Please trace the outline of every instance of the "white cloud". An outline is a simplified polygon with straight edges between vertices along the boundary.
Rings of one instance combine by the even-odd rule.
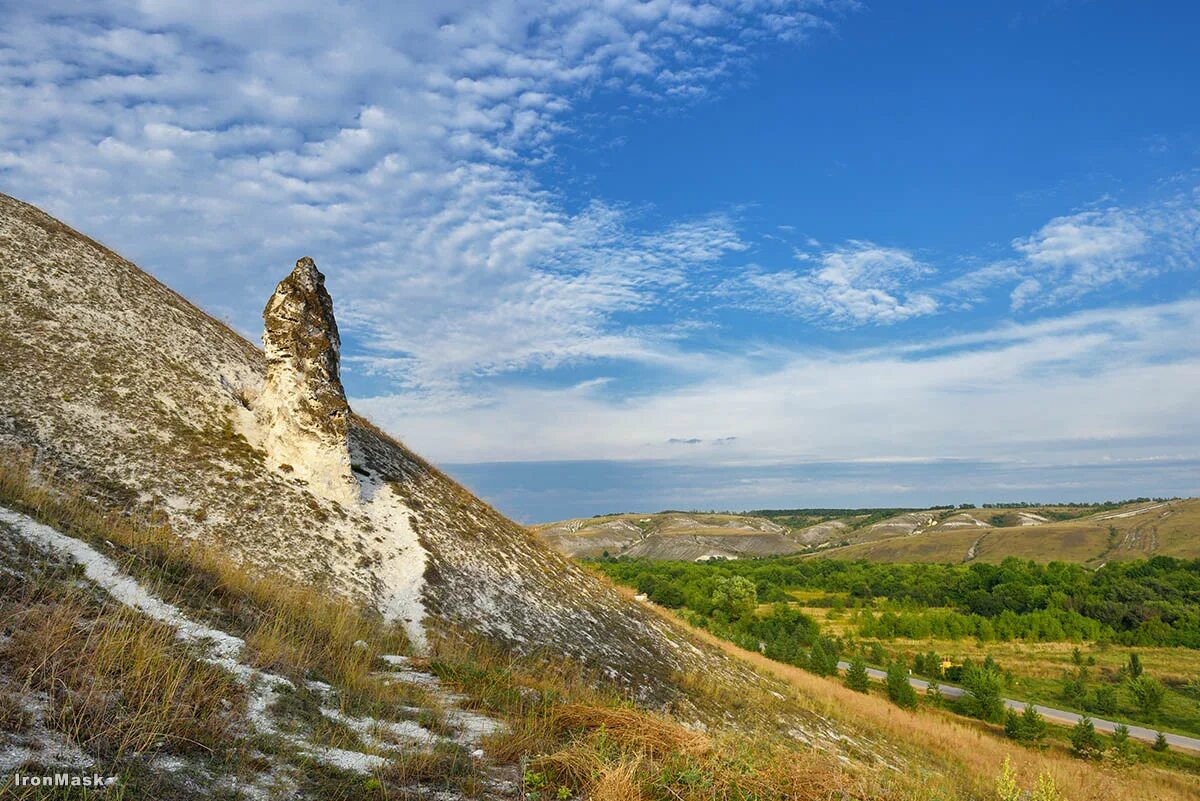
[[[1014,240],[1013,247],[1021,256],[1030,274],[1012,293],[1012,307],[1045,303],[1065,296],[1082,294],[1116,282],[1127,281],[1151,269],[1139,259],[1146,254],[1150,238],[1138,216],[1122,209],[1111,208],[1101,211],[1087,211],[1052,220],[1031,236]],[[1040,291],[1045,284],[1050,284],[1051,291],[1045,296]]]
[[[1188,300],[1164,305],[1090,311],[1023,324],[1007,324],[965,335],[843,352],[776,349],[769,359],[746,357],[708,362],[698,378],[639,397],[615,397],[592,383],[559,390],[508,387],[472,406],[448,411],[405,397],[358,398],[353,403],[385,424],[410,433],[408,439],[434,459],[454,462],[571,459],[695,459],[697,463],[748,464],[759,462],[987,459],[1014,462],[1086,463],[1106,454],[1114,458],[1151,457],[1169,453],[1196,458],[1200,440],[1200,301]],[[670,440],[681,438],[702,440],[684,449]]]
[[[981,292],[1000,286],[1011,286],[1009,297],[1013,310],[1043,308],[1131,285],[1170,271],[1195,268],[1200,257],[1200,198],[1195,190],[1141,206],[1090,209],[1054,218],[1030,235],[1014,239],[1011,243],[1017,257],[987,265],[947,283],[939,292],[948,297],[966,297],[970,303],[978,300]]]
[[[816,263],[810,271],[750,271],[737,282],[726,282],[724,291],[752,307],[791,313],[808,319],[829,321],[835,324],[890,324],[914,317],[936,313],[939,303],[927,292],[910,290],[907,285],[933,272],[906,251],[853,240],[844,246],[813,255],[803,252],[796,254],[803,261]]]

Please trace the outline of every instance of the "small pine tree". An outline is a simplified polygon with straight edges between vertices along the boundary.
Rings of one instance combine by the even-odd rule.
[[[1021,717],[1021,729],[1023,741],[1032,744],[1039,744],[1047,734],[1047,724],[1044,718],[1032,704],[1026,704]]]
[[[989,659],[978,667],[964,668],[962,679],[967,693],[960,701],[960,708],[965,714],[985,720],[992,721],[1002,720],[1004,707],[1003,694],[1003,677],[995,663]]]
[[[1019,741],[1023,741],[1023,733],[1021,727],[1021,720],[1015,711],[1010,708],[1005,711],[1004,728],[1005,736],[1011,739]]]
[[[1131,652],[1126,666],[1126,673],[1129,679],[1136,679],[1142,675],[1143,669],[1139,655],[1135,652]]]
[[[1098,760],[1102,757],[1103,749],[1101,740],[1095,729],[1093,722],[1090,717],[1084,716],[1071,730],[1069,737],[1074,755],[1078,758],[1086,760]]]
[[[1155,719],[1165,699],[1166,689],[1158,680],[1148,675],[1140,675],[1128,681],[1128,689],[1139,711],[1148,719]]]
[[[1152,749],[1157,752],[1166,752],[1169,748],[1169,744],[1164,733],[1160,731],[1157,734],[1155,741],[1152,746]]]
[[[825,638],[818,638],[813,644],[809,656],[809,669],[816,674],[826,676],[837,675],[837,644]]]
[[[885,652],[880,643],[876,642],[871,645],[871,653],[870,660],[872,664],[879,666],[883,666],[887,664],[887,657]]]
[[[856,655],[851,662],[845,676],[845,685],[849,688],[858,692],[865,693],[869,692],[870,681],[865,660],[860,655]]]
[[[898,659],[889,665],[886,677],[886,689],[888,697],[892,702],[903,708],[912,709],[918,705],[918,698],[915,690],[909,682],[908,670],[903,660]]]
[[[1133,744],[1130,738],[1128,727],[1120,723],[1115,729],[1111,739],[1110,754],[1113,761],[1120,765],[1128,765],[1136,761],[1136,755]]]

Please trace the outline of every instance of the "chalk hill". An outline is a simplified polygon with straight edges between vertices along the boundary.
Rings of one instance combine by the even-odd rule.
[[[77,483],[107,508],[166,521],[175,532],[217,545],[246,564],[292,576],[375,605],[387,619],[401,621],[418,647],[440,629],[474,633],[519,651],[547,648],[600,669],[645,698],[667,700],[678,694],[670,677],[691,671],[737,673],[746,669],[709,649],[683,644],[683,634],[555,553],[411,451],[349,409],[338,376],[339,339],[330,298],[315,263],[303,258],[286,276],[266,306],[266,353],[118,255],[31,206],[0,194],[0,447],[7,458],[31,455],[37,472]]]

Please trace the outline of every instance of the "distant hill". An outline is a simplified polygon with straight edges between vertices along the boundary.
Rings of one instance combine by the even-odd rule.
[[[761,517],[716,514],[666,512],[646,515],[622,514],[563,521],[533,527],[534,534],[562,554],[574,557],[626,556],[632,558],[696,561],[717,558],[730,559],[798,553],[805,548],[791,537],[789,528]]]
[[[653,514],[618,514],[535,525],[534,534],[561,553],[578,558],[618,557],[693,561],[791,555],[898,562],[998,562],[1010,556],[1044,562],[1057,560],[1096,565],[1111,560],[1157,556],[1200,557],[1200,499],[1081,505],[1018,505],[981,508],[765,510],[743,514],[665,512]]]
[[[968,515],[955,515],[928,529],[918,530],[904,537],[870,537],[848,546],[824,551],[821,557],[892,562],[929,562],[956,563],[976,561],[996,563],[1010,556],[1039,562],[1064,561],[1096,566],[1110,561],[1146,558],[1160,555],[1187,558],[1200,557],[1200,498],[1133,504],[1064,521],[1047,520],[1033,510],[981,510],[974,510]],[[986,524],[980,527],[964,521],[968,516]]]

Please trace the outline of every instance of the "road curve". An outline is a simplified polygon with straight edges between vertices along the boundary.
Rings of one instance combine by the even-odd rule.
[[[1035,704],[1034,708],[1049,721],[1065,725],[1075,725],[1083,716],[1076,713]],[[1200,738],[1164,732],[1164,736],[1171,747],[1200,753]],[[1153,743],[1157,739],[1158,730],[1132,724],[1126,724],[1131,738]],[[938,684],[939,693],[948,698],[957,699],[966,693],[965,689],[952,685]],[[1119,723],[1092,716],[1093,723],[1097,731],[1111,734]],[[908,681],[913,687],[924,692],[928,690],[929,682],[911,676]],[[1004,703],[1006,707],[1019,711],[1025,709],[1025,702],[1005,698]],[[884,671],[867,667],[867,673],[873,679],[881,681],[887,677]],[[850,665],[845,661],[838,661],[838,669],[847,670]]]

